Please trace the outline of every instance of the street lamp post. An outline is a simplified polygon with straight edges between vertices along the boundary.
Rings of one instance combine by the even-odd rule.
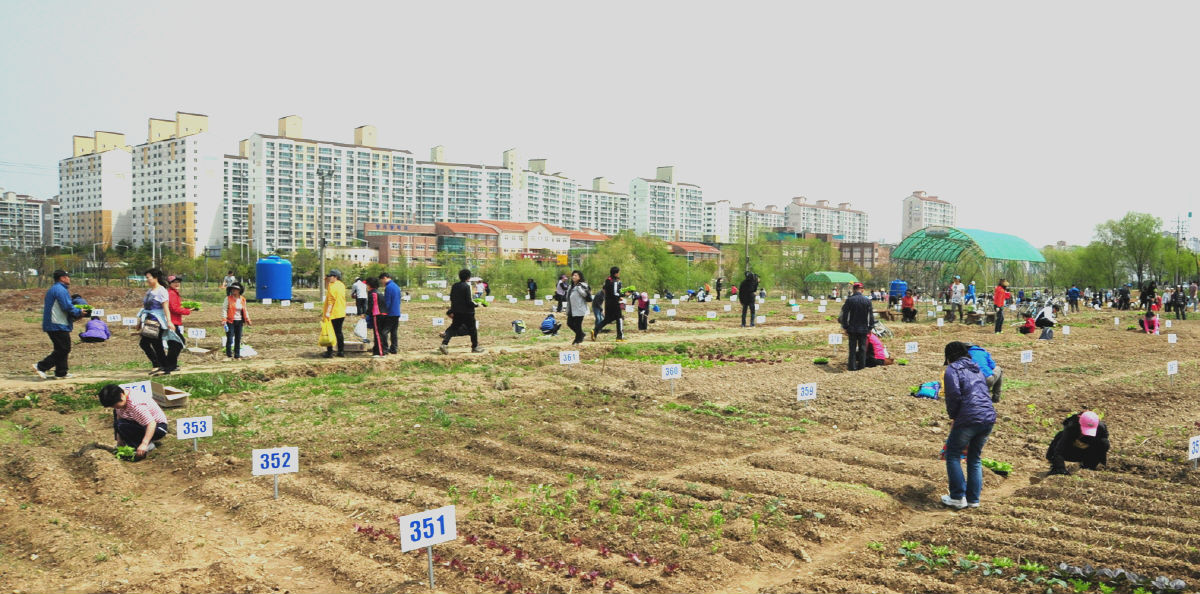
[[[318,227],[317,232],[318,240],[320,277],[318,281],[320,300],[324,301],[325,295],[325,245],[326,243],[324,231],[324,206],[328,180],[333,175],[333,169],[326,167],[318,168],[317,174],[319,178],[318,214],[317,221]]]
[[[93,273],[99,267],[99,263],[97,257],[96,246],[101,245],[106,245],[106,242],[101,242],[92,244],[93,252]],[[103,270],[100,271],[103,272]]]

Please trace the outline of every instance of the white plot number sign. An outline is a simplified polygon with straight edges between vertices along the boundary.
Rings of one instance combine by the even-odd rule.
[[[810,383],[802,383],[797,386],[797,401],[804,401],[815,400],[817,395],[817,384],[814,382]]]
[[[402,553],[454,540],[457,538],[455,507],[453,505],[404,516],[398,518]]]
[[[559,351],[559,363],[562,365],[568,365],[581,363],[579,351]]]
[[[298,447],[278,447],[277,448],[259,449],[252,450],[252,476],[274,475],[298,472]]]

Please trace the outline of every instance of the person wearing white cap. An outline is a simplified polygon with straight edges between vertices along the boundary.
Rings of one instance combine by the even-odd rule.
[[[1072,415],[1063,421],[1063,429],[1056,434],[1046,452],[1046,459],[1051,462],[1050,475],[1067,474],[1065,461],[1079,462],[1082,469],[1095,470],[1099,465],[1107,463],[1107,455],[1110,445],[1107,428],[1094,411],[1085,411]]]

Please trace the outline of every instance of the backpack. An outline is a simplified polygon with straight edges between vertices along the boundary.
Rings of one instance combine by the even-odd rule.
[[[526,330],[526,325],[523,320],[516,320],[511,323],[516,334],[523,334]]]

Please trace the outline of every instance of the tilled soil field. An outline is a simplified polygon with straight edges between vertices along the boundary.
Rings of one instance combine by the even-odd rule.
[[[146,461],[125,464],[94,444],[111,444],[110,416],[93,403],[96,382],[145,379],[140,350],[124,335],[105,345],[81,345],[73,354],[80,378],[60,383],[30,380],[23,371],[50,346],[26,312],[0,312],[14,332],[0,424],[0,574],[5,590],[93,592],[428,592],[425,553],[400,553],[395,517],[448,504],[457,505],[458,540],[434,547],[438,591],[454,592],[1101,592],[1101,578],[1058,569],[1060,563],[1185,580],[1189,592],[1199,583],[1200,477],[1186,461],[1188,437],[1200,433],[1195,321],[1174,322],[1178,343],[1125,331],[1109,311],[1070,315],[1071,333],[1048,342],[974,326],[893,323],[889,349],[909,364],[846,373],[845,348],[828,345],[838,304],[801,303],[804,321],[775,297],[765,303],[766,325],[746,330],[722,304],[680,304],[674,321],[659,313],[651,330],[616,345],[610,333],[580,346],[582,364],[557,364],[570,338],[536,336],[544,306],[496,304],[479,314],[487,354],[466,355],[462,337],[449,358],[433,354],[441,305],[415,300],[401,332],[401,356],[372,360],[318,360],[313,310],[252,306],[256,327],[247,339],[263,355],[237,364],[196,357],[167,382],[193,392],[188,408],[167,411],[171,418],[212,414],[217,431],[197,451],[170,436]],[[1009,477],[986,472],[981,508],[952,511],[940,506],[946,471],[937,455],[949,429],[943,402],[909,397],[909,386],[941,378],[943,344],[956,338],[985,345],[1005,370],[1005,393],[984,456],[1013,464]],[[1046,478],[1045,449],[1063,417],[1086,407],[1103,413],[1114,443],[1107,468]],[[299,446],[300,473],[281,476],[277,501],[269,477],[250,477],[252,447]],[[659,378],[662,363],[683,364],[683,377],[672,386]],[[809,404],[796,402],[796,385],[817,381],[818,397]],[[211,306],[193,323],[217,334]],[[510,321],[524,318],[534,334],[515,336]],[[1134,585],[1108,580],[1104,587],[1132,593]],[[1180,375],[1167,377],[1166,361],[1179,360]],[[1022,349],[1035,353],[1027,369],[1019,363]],[[919,342],[920,353],[903,355],[908,341]]]

